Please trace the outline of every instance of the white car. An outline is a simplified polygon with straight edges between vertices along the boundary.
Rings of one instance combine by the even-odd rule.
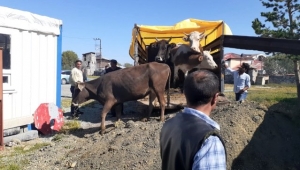
[[[61,73],[61,84],[69,84],[69,79],[71,71],[72,70],[62,70]]]

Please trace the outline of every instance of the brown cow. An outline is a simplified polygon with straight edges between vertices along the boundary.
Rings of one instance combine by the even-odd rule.
[[[76,106],[90,99],[95,99],[104,106],[102,110],[101,135],[103,135],[105,128],[105,119],[107,114],[113,105],[120,103],[141,99],[149,95],[149,110],[148,119],[151,114],[153,109],[153,105],[152,103],[157,96],[161,109],[160,121],[164,121],[165,106],[166,102],[164,96],[166,84],[169,77],[170,73],[170,69],[168,65],[162,63],[152,62],[145,64],[115,71],[85,83],[79,82],[75,88],[75,92],[74,97],[72,100],[72,104]],[[121,114],[119,109],[117,109],[117,119],[120,120],[120,116]],[[168,91],[168,97],[169,95],[169,89]],[[169,102],[169,96],[168,98],[168,104]]]

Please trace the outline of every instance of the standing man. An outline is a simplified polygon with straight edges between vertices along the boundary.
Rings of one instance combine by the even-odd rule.
[[[217,131],[220,130],[220,126],[213,120],[209,117],[211,112],[216,106],[219,89],[219,78],[213,73],[206,70],[200,70],[190,73],[186,78],[184,84],[183,91],[187,101],[187,105],[182,112],[177,113],[176,116],[166,121],[161,129],[160,138],[160,147],[162,163],[162,170],[213,170],[226,170],[226,150],[222,138],[219,136]]]
[[[71,71],[70,78],[69,76],[69,81],[71,85],[70,90],[72,94],[72,100],[74,96],[74,90],[76,85],[78,81],[80,82],[84,82],[83,79],[83,74],[81,70],[82,62],[81,60],[76,60],[75,62],[75,66]],[[83,112],[79,111],[78,106],[73,106],[71,103],[71,113],[72,115],[77,117],[79,113],[80,114],[83,114]],[[75,111],[77,112],[74,112]]]
[[[241,67],[240,65],[237,71],[233,70],[225,63],[224,62],[224,67],[233,75],[234,81],[234,89],[233,89],[235,93],[235,99],[241,103],[245,100],[248,94],[248,91],[247,91],[250,87],[251,85],[250,76],[247,74],[249,70],[250,66],[248,63],[242,63]]]
[[[121,68],[117,66],[117,60],[113,59],[110,61],[110,64],[112,66],[106,69],[105,70],[105,74],[107,74],[107,73],[121,69]]]
[[[105,73],[103,74],[107,74],[114,71],[122,69],[123,68],[118,67],[117,64],[117,60],[113,59],[110,61],[110,63],[111,67],[110,67],[106,69],[105,68]],[[122,116],[124,114],[123,111],[123,103],[119,103],[121,104],[117,104],[112,107],[111,110],[112,117],[116,117],[116,108],[119,107],[120,107]]]

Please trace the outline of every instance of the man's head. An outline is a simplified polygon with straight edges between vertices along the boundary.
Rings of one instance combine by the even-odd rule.
[[[113,59],[110,61],[111,65],[112,68],[116,68],[117,66],[117,60]]]
[[[242,74],[246,72],[247,73],[248,73],[250,66],[248,63],[242,63],[242,64],[239,68],[239,73]]]
[[[218,96],[219,88],[219,79],[214,73],[207,70],[199,70],[189,74],[185,79],[184,84],[184,89],[183,89],[185,97],[186,97],[187,103],[189,107],[197,107],[203,105],[210,104],[213,109],[216,105],[216,101]]]
[[[75,63],[74,63],[76,68],[80,70],[81,70],[82,62],[81,60],[76,60]]]

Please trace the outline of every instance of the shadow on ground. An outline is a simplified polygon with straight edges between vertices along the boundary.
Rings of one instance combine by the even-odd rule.
[[[232,167],[233,170],[249,170],[253,169],[258,170],[263,170],[270,169],[274,170],[291,169],[296,170],[300,169],[300,123],[299,109],[296,109],[296,99],[290,99],[274,105],[269,108],[264,117],[264,119],[260,126],[256,130],[252,138],[237,158],[233,160]]]

